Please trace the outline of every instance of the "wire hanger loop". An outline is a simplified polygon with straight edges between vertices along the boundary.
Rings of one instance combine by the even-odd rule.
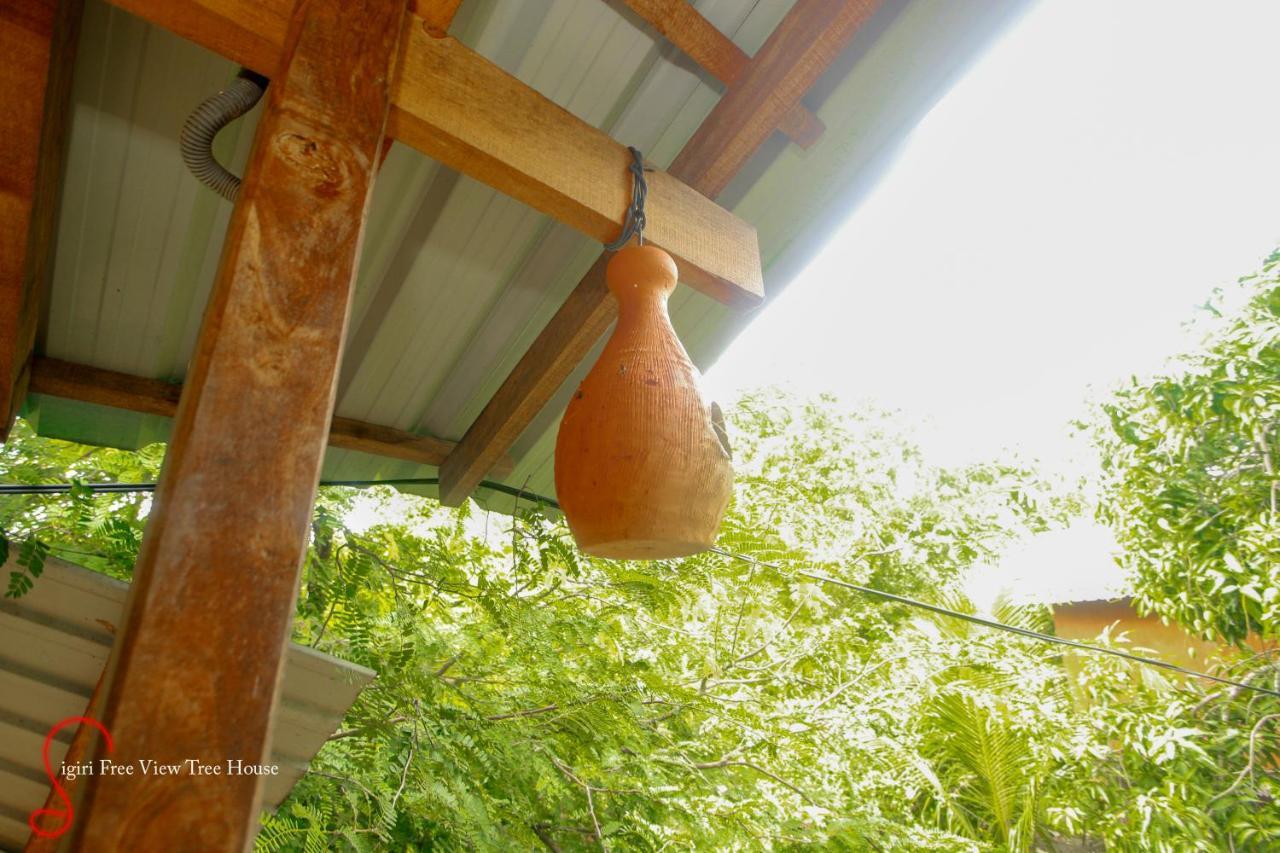
[[[644,172],[652,170],[645,168],[642,151],[629,145],[628,150],[632,156],[632,161],[627,167],[632,176],[632,201],[626,211],[622,231],[618,239],[604,245],[607,251],[616,251],[624,247],[634,235],[639,245],[644,246],[643,231],[646,224],[645,205],[648,188]]]

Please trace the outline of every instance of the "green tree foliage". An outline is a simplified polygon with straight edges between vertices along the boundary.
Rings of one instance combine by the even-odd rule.
[[[1275,757],[1280,755],[1280,699],[1235,688],[1203,692],[1181,689],[1154,669],[1136,669],[1113,658],[1082,657],[1075,683],[1083,720],[1069,743],[1077,762],[1068,777],[1071,787],[1053,813],[1062,828],[1104,840],[1108,850],[1177,852],[1185,850],[1271,851],[1280,843],[1280,810],[1275,802],[1280,786]],[[1227,676],[1280,690],[1280,678],[1270,655],[1246,655],[1224,670]]]
[[[1268,257],[1260,271],[1206,303],[1208,329],[1202,347],[1179,358],[1167,374],[1150,381],[1134,380],[1104,405],[1095,433],[1105,473],[1098,515],[1115,529],[1137,605],[1200,636],[1242,644],[1252,633],[1271,640],[1280,635],[1280,479],[1276,467],[1280,441],[1280,251]],[[1127,683],[1112,661],[1082,661],[1078,684],[1094,737],[1082,747],[1101,760],[1080,780],[1077,812],[1063,814],[1069,826],[1081,819],[1115,849],[1275,849],[1280,842],[1277,759],[1280,754],[1280,700],[1236,688],[1196,696],[1174,692],[1164,679],[1150,671]],[[1280,690],[1280,669],[1273,649],[1243,653],[1226,671],[1236,680]]]
[[[1197,635],[1240,642],[1252,631],[1272,638],[1280,634],[1280,492],[1280,262],[1280,251],[1272,255],[1259,273],[1243,279],[1229,301],[1243,301],[1243,307],[1226,315],[1211,302],[1206,307],[1216,317],[1204,347],[1180,359],[1168,374],[1149,381],[1135,380],[1104,406],[1105,427],[1097,433],[1107,481],[1100,516],[1116,530],[1138,606],[1175,621]]]
[[[731,414],[739,481],[718,551],[674,562],[628,563],[583,558],[559,519],[530,506],[513,518],[380,490],[322,489],[304,568],[293,639],[379,672],[280,809],[264,817],[259,850],[778,849],[989,851],[1053,850],[1066,836],[1103,840],[1115,850],[1260,849],[1280,831],[1274,811],[1263,808],[1278,748],[1266,718],[1280,709],[1263,701],[1142,674],[1122,662],[1084,660],[1074,689],[1057,647],[884,603],[796,575],[801,569],[971,611],[955,587],[965,569],[993,558],[1015,538],[1059,523],[1080,510],[1074,497],[1019,466],[991,464],[950,471],[930,467],[892,421],[874,413],[838,414],[830,401],[799,402],[766,395],[747,398]],[[138,541],[146,497],[79,496],[4,499],[1,518],[14,543],[38,541],[74,561],[126,575],[133,556],[94,518],[117,518]],[[135,481],[153,478],[161,453],[153,448],[136,458],[41,440],[24,432],[4,450],[8,481]],[[1046,610],[999,603],[995,618],[1039,631],[1050,627]],[[1247,662],[1242,678],[1270,678],[1266,670]]]
[[[340,798],[350,810],[325,827],[359,846],[349,827],[365,828],[378,844],[503,847],[748,849],[819,842],[849,849],[970,849],[964,833],[1015,833],[1004,792],[958,807],[949,793],[931,807],[939,820],[921,825],[901,790],[896,741],[927,752],[926,732],[903,728],[922,692],[941,690],[936,675],[896,644],[903,632],[915,632],[911,614],[794,577],[798,566],[905,594],[928,594],[952,584],[970,561],[993,555],[1020,529],[1038,529],[1064,508],[1030,472],[996,465],[953,472],[934,471],[878,417],[837,417],[829,404],[801,405],[753,397],[734,414],[741,484],[721,544],[725,551],[782,566],[781,570],[716,552],[672,563],[627,563],[580,558],[562,522],[531,511],[516,520],[443,510],[432,502],[387,497],[397,509],[376,514],[391,521],[354,532],[338,506],[320,512],[300,604],[297,638],[380,671],[293,801],[313,808]],[[294,813],[267,821],[280,839],[312,831],[315,823]],[[938,763],[952,760],[935,737]]]
[[[6,484],[73,484],[70,496],[8,496],[0,499],[0,556],[7,556],[10,548],[18,549],[17,567],[10,569],[6,582],[6,597],[20,597],[38,577],[47,553],[126,580],[131,574],[141,540],[141,531],[151,496],[137,494],[93,495],[84,486],[90,483],[131,483],[156,481],[165,449],[157,444],[137,452],[91,447],[37,437],[26,423],[19,419],[8,442],[0,446],[0,471]]]

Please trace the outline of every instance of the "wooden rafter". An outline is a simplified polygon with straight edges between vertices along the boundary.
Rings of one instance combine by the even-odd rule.
[[[65,142],[71,75],[81,14],[82,0],[18,0],[0,4],[0,43],[6,62],[5,86],[0,91],[0,441],[6,437],[24,397],[37,328],[51,270],[57,204]]]
[[[146,378],[44,357],[36,357],[32,362],[29,392],[171,418],[175,416],[182,388],[181,384]],[[328,441],[331,447],[357,451],[432,466],[439,466],[455,446],[453,442],[429,436],[418,435],[394,428],[335,416],[332,421]],[[510,472],[513,464],[508,457],[499,461],[493,472],[498,477]]]
[[[76,850],[246,850],[257,830],[262,776],[230,773],[228,759],[263,766],[269,757],[268,737],[330,419],[358,252],[388,113],[390,86],[404,16],[402,0],[299,0],[292,16],[227,235],[135,570],[123,627],[110,657],[102,719],[116,742],[110,758],[121,764],[198,762],[224,768],[222,775],[90,776],[71,844]]]
[[[679,154],[669,172],[712,199],[716,197],[770,133],[875,10],[874,0],[799,0]],[[603,282],[607,256],[600,257],[524,355],[449,456],[440,470],[440,498],[446,505],[460,504],[507,451],[595,344],[616,317],[616,307]]]
[[[752,61],[748,55],[685,0],[623,0],[628,7],[701,67],[731,89]],[[779,120],[778,129],[803,148],[808,148],[818,140],[825,128],[821,121],[800,103],[795,103]]]
[[[388,129],[390,135],[427,155],[528,204],[602,243],[616,238],[632,192],[625,168],[631,159],[625,147],[552,102],[455,39],[437,34],[440,26],[412,13],[406,24]],[[670,252],[681,265],[685,282],[727,304],[752,308],[764,299],[756,230],[665,172],[650,174],[649,226],[645,238]],[[270,77],[276,70],[291,0],[113,0],[114,4]]]
[[[880,5],[880,0],[797,0],[736,82],[722,98],[674,160],[669,171],[698,188],[709,197],[716,198],[764,142],[780,120],[799,101]]]

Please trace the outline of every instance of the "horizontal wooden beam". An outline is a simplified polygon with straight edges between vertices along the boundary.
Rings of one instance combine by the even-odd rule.
[[[682,52],[719,81],[731,88],[750,64],[750,57],[686,0],[622,0],[628,7]],[[798,102],[788,110],[779,121],[777,128],[805,150],[815,143],[826,128],[819,118]]]
[[[56,213],[64,155],[71,78],[82,7],[80,0],[8,0],[0,5],[0,49],[4,54],[5,80],[0,90],[0,441],[5,438],[25,398],[29,366],[52,266]]]
[[[453,38],[439,35],[439,26],[413,13],[401,43],[399,69],[393,87],[388,133],[426,155],[518,199],[599,242],[616,239],[631,197],[628,150]],[[729,305],[750,308],[763,301],[763,281],[755,229],[664,171],[649,175],[646,239],[670,252],[680,265],[684,282]],[[292,0],[113,0],[116,5],[268,76],[276,72]]]
[[[146,378],[49,358],[35,357],[31,368],[30,392],[170,418],[175,416],[182,389],[181,384]],[[421,436],[393,428],[335,416],[332,421],[328,442],[333,447],[437,467],[441,465],[455,446],[453,442],[429,436]],[[494,470],[495,476],[505,476],[514,466],[508,457],[499,460]]]
[[[812,83],[835,57],[877,5],[870,0],[799,0],[676,158],[669,172],[712,199],[718,195]],[[440,495],[442,502],[453,506],[464,501],[556,392],[616,317],[616,305],[603,283],[606,258],[602,256],[576,287],[482,411],[440,469]]]

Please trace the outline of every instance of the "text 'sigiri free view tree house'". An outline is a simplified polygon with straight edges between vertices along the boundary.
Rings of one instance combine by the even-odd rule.
[[[556,427],[618,314],[605,271],[634,199],[633,146],[647,163],[644,242],[674,259],[681,284],[670,294],[670,320],[692,363],[706,367],[750,315],[804,265],[964,63],[1023,3],[1016,0],[295,0],[0,0],[0,429],[21,414],[43,435],[123,448],[167,440],[166,464],[104,681],[99,715],[114,737],[114,760],[266,762],[314,493],[321,474],[340,479],[439,478],[428,491],[453,506],[470,497],[507,512],[528,492],[552,494]],[[243,849],[254,837],[264,780],[180,775],[87,780],[68,846],[96,849]],[[197,104],[230,85],[240,71],[265,92],[257,108],[218,134],[213,153],[241,178],[234,204],[198,182],[185,167],[178,134]],[[722,429],[673,443],[701,460],[679,476],[709,487],[668,493],[668,501],[702,500],[709,518],[728,494]],[[684,541],[593,527],[602,554],[652,547],[656,557],[706,542],[705,523]],[[561,442],[561,454],[591,454],[591,419]],[[564,484],[584,469],[580,459],[559,460]]]

